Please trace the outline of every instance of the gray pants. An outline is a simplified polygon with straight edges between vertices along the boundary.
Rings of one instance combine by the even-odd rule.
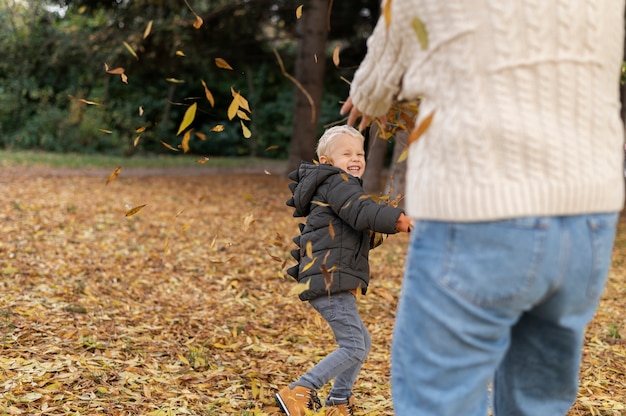
[[[348,398],[352,393],[352,389],[361,367],[369,353],[371,346],[371,337],[359,314],[355,296],[348,292],[330,295],[310,301],[310,303],[330,325],[339,348],[329,354],[296,382],[292,386],[298,385],[317,390],[335,377],[335,381],[328,397],[341,398]]]

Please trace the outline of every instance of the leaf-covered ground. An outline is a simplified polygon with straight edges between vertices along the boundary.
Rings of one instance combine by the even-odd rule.
[[[305,371],[333,348],[332,334],[310,307],[288,293],[294,284],[283,273],[298,223],[284,203],[288,196],[287,180],[275,172],[222,173],[209,175],[173,171],[124,173],[106,185],[109,172],[72,172],[3,168],[0,178],[0,318],[0,415],[276,415],[273,392]],[[587,336],[579,399],[569,415],[626,415],[626,352],[624,315],[626,308],[626,229],[621,229],[608,288]],[[389,389],[389,348],[407,241],[407,235],[390,237],[384,245],[372,252],[372,285],[368,296],[360,298],[360,309],[375,343],[356,387],[360,415],[393,415]],[[144,208],[127,217],[130,210],[145,204]]]

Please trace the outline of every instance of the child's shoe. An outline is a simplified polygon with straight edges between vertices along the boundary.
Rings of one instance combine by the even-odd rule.
[[[326,416],[353,416],[355,411],[354,396],[351,395],[345,402],[341,403],[336,403],[331,399],[329,403],[326,404],[326,408],[325,412]]]
[[[276,401],[280,409],[288,416],[304,416],[306,411],[310,409],[316,411],[321,407],[321,403],[317,395],[316,391],[302,386],[295,386],[292,390],[288,385],[279,391],[275,396]]]

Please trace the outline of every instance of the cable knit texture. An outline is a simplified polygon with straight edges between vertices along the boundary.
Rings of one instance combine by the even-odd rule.
[[[480,221],[522,216],[562,215],[620,211],[624,200],[623,154],[624,133],[620,116],[619,79],[623,50],[624,0],[389,0],[391,4],[390,24],[381,18],[368,42],[368,54],[355,74],[350,93],[354,103],[363,113],[378,116],[385,114],[394,100],[422,99],[418,120],[434,112],[434,117],[428,131],[409,149],[406,204],[408,213],[415,218],[452,221]],[[416,18],[425,24],[429,44],[423,50],[412,24]]]

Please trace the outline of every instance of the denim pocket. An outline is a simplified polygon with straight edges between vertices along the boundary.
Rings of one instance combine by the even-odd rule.
[[[545,249],[547,236],[547,221],[541,218],[522,218],[509,220],[480,223],[457,223],[449,224],[446,239],[446,249],[443,259],[443,268],[439,280],[439,284],[472,303],[481,306],[487,306],[513,301],[517,298],[523,298],[531,288],[537,277]]]
[[[587,219],[588,230],[591,244],[592,256],[592,263],[591,274],[587,289],[587,296],[590,298],[599,298],[603,292],[608,272],[611,262],[611,256],[615,235],[616,226],[618,214],[596,214],[594,215],[589,215]]]

